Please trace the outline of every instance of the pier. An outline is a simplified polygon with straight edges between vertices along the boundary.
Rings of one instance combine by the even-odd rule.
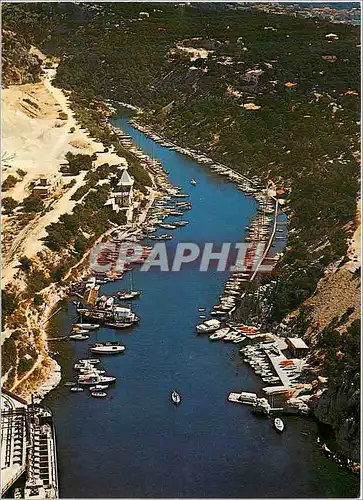
[[[3,389],[1,397],[1,461],[2,465],[1,476],[2,489],[1,493],[3,497],[16,483],[21,484],[20,489],[21,498],[43,499],[48,498],[58,498],[58,486],[57,459],[55,435],[52,418],[52,413],[46,408],[36,405],[28,405],[26,401]]]

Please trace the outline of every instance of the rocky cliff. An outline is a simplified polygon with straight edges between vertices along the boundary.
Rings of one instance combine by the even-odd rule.
[[[343,375],[338,384],[334,383],[322,395],[318,401],[313,414],[323,423],[332,426],[335,434],[336,441],[341,451],[348,457],[355,461],[360,461],[360,392],[359,388],[360,382],[360,376],[359,372],[354,373],[348,372]]]
[[[41,67],[41,62],[37,55],[31,52],[31,48],[22,36],[11,31],[3,30],[2,35],[2,82],[4,87],[8,87],[10,85],[18,85],[28,83],[34,83],[40,81]]]

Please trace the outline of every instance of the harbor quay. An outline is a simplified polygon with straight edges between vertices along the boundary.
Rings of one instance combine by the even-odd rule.
[[[30,498],[35,499],[58,498],[58,485],[57,458],[55,433],[51,411],[47,408],[33,404],[29,404],[21,398],[3,389],[1,397],[1,491],[2,497],[11,495],[15,498]]]

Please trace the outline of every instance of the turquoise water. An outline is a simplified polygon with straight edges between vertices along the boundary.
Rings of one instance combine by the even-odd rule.
[[[123,356],[104,359],[103,364],[109,374],[117,376],[117,381],[106,400],[96,400],[86,393],[74,394],[61,385],[49,394],[45,402],[53,410],[56,425],[59,462],[60,491],[63,498],[100,497],[195,497],[350,497],[358,494],[358,481],[349,472],[340,470],[320,453],[316,446],[316,424],[309,418],[286,417],[286,430],[281,436],[275,433],[269,420],[253,415],[247,406],[228,403],[226,399],[231,390],[259,391],[262,382],[240,359],[237,345],[211,341],[194,333],[199,318],[198,307],[210,308],[216,303],[228,273],[213,270],[205,273],[198,272],[195,266],[185,266],[180,273],[152,271],[146,273],[134,272],[134,286],[143,290],[142,297],[133,304],[141,320],[139,326],[127,332],[103,328],[89,340],[121,340],[128,348]],[[245,234],[245,227],[257,210],[254,200],[236,189],[234,185],[212,174],[192,160],[158,145],[128,125],[126,117],[115,121],[146,152],[155,156],[170,173],[171,181],[189,193],[193,209],[184,214],[190,225],[172,233],[176,239],[167,244],[171,250],[177,241],[204,243],[241,242]],[[88,342],[57,344],[59,352],[58,361],[62,364],[64,380],[71,378],[74,361],[87,355]],[[76,312],[71,300],[60,314],[61,334],[68,333]],[[120,281],[102,286],[102,293],[112,294],[126,285]],[[181,393],[183,400],[179,408],[170,403],[170,392],[174,387]],[[197,180],[197,187],[190,186],[191,177]]]

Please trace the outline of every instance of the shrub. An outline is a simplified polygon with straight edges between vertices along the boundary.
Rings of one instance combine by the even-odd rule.
[[[44,302],[44,300],[42,296],[38,294],[35,294],[34,299],[34,305],[37,307],[43,304]]]
[[[42,200],[39,196],[35,195],[32,194],[23,200],[23,211],[26,212],[41,212],[45,208]]]
[[[27,271],[31,268],[32,262],[28,257],[24,256],[19,259],[21,269],[25,271]]]
[[[11,197],[6,197],[2,199],[2,206],[3,208],[5,213],[8,214],[12,212],[18,206],[18,202]]]
[[[14,187],[19,180],[20,179],[18,179],[12,175],[9,175],[4,181],[2,184],[2,190],[5,191],[6,191]]]
[[[21,178],[25,177],[26,173],[26,172],[21,169],[17,169],[17,171],[16,171],[20,178],[21,176]]]

